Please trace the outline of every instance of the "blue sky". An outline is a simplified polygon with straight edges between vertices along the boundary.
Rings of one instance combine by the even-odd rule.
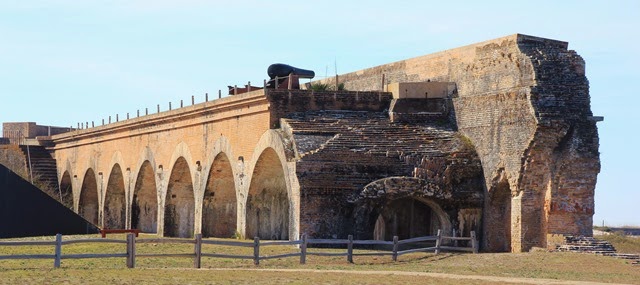
[[[586,60],[593,114],[604,116],[605,120],[599,124],[602,170],[598,178],[594,224],[639,225],[640,187],[635,179],[640,173],[640,152],[635,146],[640,140],[639,82],[640,50],[640,1],[454,1],[370,1],[353,3],[348,1],[202,1],[195,0],[61,1],[44,1],[2,0],[0,7],[0,122],[31,121],[46,125],[74,126],[79,122],[97,122],[117,114],[122,118],[146,107],[153,111],[159,103],[164,111],[171,101],[175,107],[181,99],[188,103],[193,94],[198,102],[204,101],[204,93],[215,94],[228,85],[263,82],[269,63],[283,62],[314,70],[318,76],[333,75],[335,63],[339,74],[516,33],[520,33],[566,41]]]

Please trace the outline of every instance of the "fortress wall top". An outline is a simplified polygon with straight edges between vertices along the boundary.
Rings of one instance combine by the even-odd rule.
[[[95,143],[108,140],[163,131],[174,129],[178,129],[201,124],[229,119],[234,119],[240,116],[248,116],[257,113],[265,113],[268,108],[263,89],[219,99],[143,116],[86,129],[77,129],[71,132],[56,135],[52,137],[56,145],[55,149],[60,149],[71,146],[78,146],[83,144],[83,138],[88,143]]]
[[[363,111],[381,111],[388,109],[392,97],[391,93],[375,91],[367,91],[363,92],[353,91],[319,91],[297,90],[267,90],[267,97],[270,103],[271,121],[271,127],[277,127],[279,119],[293,113],[299,112],[323,110],[340,110]]]
[[[519,57],[519,45],[528,44],[533,44],[562,49],[566,49],[569,44],[565,42],[518,34],[500,38],[400,61],[340,75],[338,79],[340,83],[344,83],[347,90],[358,90],[362,91],[375,90],[381,90],[382,77],[385,76],[385,84],[401,82],[449,81],[458,83],[458,96],[467,96],[495,92],[516,87],[524,87],[534,85],[534,73],[532,69],[526,69],[526,57]],[[503,70],[497,69],[483,71],[478,63],[483,65],[496,64],[502,57],[507,57],[518,64],[503,66]],[[331,77],[317,82],[335,85],[335,78]],[[477,62],[478,58],[482,58],[481,62]]]
[[[70,128],[61,127],[47,126],[38,125],[34,122],[3,122],[3,137],[9,137],[13,136],[9,133],[14,133],[19,132],[23,137],[30,138],[34,138],[37,136],[47,136],[54,135],[70,131]]]

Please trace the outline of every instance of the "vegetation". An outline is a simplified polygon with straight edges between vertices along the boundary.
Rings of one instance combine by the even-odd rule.
[[[463,150],[468,151],[475,151],[475,146],[471,140],[471,139],[466,136],[462,134],[456,134],[456,135],[460,140],[463,144]]]
[[[629,283],[640,284],[640,272],[637,265],[631,265],[620,259],[586,254],[535,252],[514,254],[504,253],[463,254],[444,253],[437,256],[431,253],[418,253],[401,256],[397,262],[392,262],[391,257],[355,256],[353,264],[347,262],[345,257],[329,257],[307,256],[307,264],[301,265],[298,258],[294,257],[265,260],[256,267],[251,260],[212,258],[202,258],[202,270],[192,270],[193,260],[189,258],[137,257],[135,269],[126,269],[124,258],[62,260],[62,269],[53,269],[53,260],[2,260],[0,268],[0,283],[23,284],[63,283],[67,284],[106,283],[125,283],[129,284],[150,283],[160,284],[191,283],[250,283],[279,284],[283,283],[306,284],[316,283],[351,284],[376,283],[405,284],[411,282],[449,284],[469,283],[474,284],[495,284],[500,282],[477,280],[460,280],[414,275],[421,273],[442,273],[468,275],[496,276],[514,278],[541,278],[567,280]],[[75,244],[63,246],[63,254],[86,253],[125,253],[125,244]],[[193,244],[146,244],[140,243],[136,245],[137,253],[193,253]],[[0,255],[17,254],[52,254],[53,246],[26,246],[22,247],[0,247]],[[254,250],[250,247],[236,247],[203,245],[203,252],[252,256]],[[259,249],[262,256],[295,252],[300,249],[289,246],[270,246]],[[344,249],[309,248],[308,252],[344,252]],[[322,270],[345,270],[355,273],[334,272],[328,274]],[[53,240],[52,236],[23,240]],[[97,237],[91,236],[68,236],[63,239]],[[255,269],[272,270],[281,269],[294,271],[255,271]],[[124,239],[124,235],[110,235],[109,238]],[[401,275],[393,273],[398,271],[415,272]],[[142,234],[141,239],[155,236]],[[360,271],[373,272],[365,275]],[[307,270],[300,273],[294,270]]]
[[[317,91],[332,91],[336,90],[335,86],[330,84],[322,83],[315,83],[310,85],[310,90]],[[346,91],[344,83],[339,83],[338,86],[337,90],[342,91]]]

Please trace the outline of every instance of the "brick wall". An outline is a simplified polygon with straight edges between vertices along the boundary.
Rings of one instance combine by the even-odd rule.
[[[584,74],[585,62],[573,51],[567,50],[568,44],[564,42],[516,34],[501,38],[341,75],[338,79],[350,90],[381,90],[383,73],[387,83],[436,81],[455,82],[457,86],[457,96],[454,100],[454,110],[459,129],[475,146],[482,162],[487,192],[495,191],[500,176],[505,176],[512,196],[511,217],[490,217],[491,211],[485,210],[485,232],[491,232],[494,227],[491,221],[496,221],[495,228],[503,228],[501,219],[511,219],[512,251],[524,251],[533,246],[546,246],[546,234],[590,234],[593,209],[593,194],[596,178],[600,168],[598,149],[598,137],[596,125],[590,118],[591,114],[587,80]],[[329,78],[321,82],[335,84],[335,78]]]
[[[276,127],[280,118],[283,118],[290,114],[309,111],[326,110],[341,110],[364,111],[382,111],[388,108],[392,97],[392,93],[382,92],[339,91],[319,91],[297,90],[273,90],[267,89],[267,97],[270,103],[271,120],[271,126]]]
[[[27,138],[34,138],[37,136],[43,136],[54,135],[70,131],[70,128],[47,126],[38,125],[34,122],[4,122],[3,125],[3,137],[11,137],[18,133]]]

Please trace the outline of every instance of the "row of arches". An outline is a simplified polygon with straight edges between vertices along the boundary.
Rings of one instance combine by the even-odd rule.
[[[195,166],[190,166],[187,159],[188,155],[178,156],[165,178],[161,166],[155,167],[150,158],[143,162],[137,172],[133,173],[118,163],[114,163],[107,177],[90,167],[85,171],[78,189],[73,192],[77,197],[76,211],[87,220],[104,228],[135,228],[147,233],[161,233],[165,236],[174,237],[191,237],[197,230],[207,237],[230,237],[239,232],[250,238],[256,236],[265,239],[289,239],[290,212],[293,206],[287,186],[281,155],[273,147],[267,147],[261,152],[254,165],[246,197],[238,187],[244,174],[234,172],[230,158],[225,152],[218,153],[205,174],[207,179],[199,179],[201,168],[199,163]],[[61,189],[73,190],[75,176],[67,170],[62,175],[60,182]],[[200,180],[204,187],[203,191],[196,191]],[[200,223],[199,230],[195,223]]]

